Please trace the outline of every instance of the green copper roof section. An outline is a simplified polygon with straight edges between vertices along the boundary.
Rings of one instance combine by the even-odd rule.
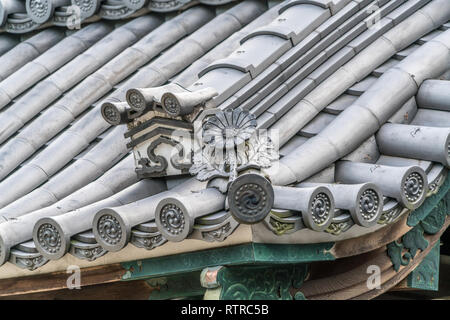
[[[335,243],[329,242],[328,243],[308,244],[267,244],[251,243],[234,246],[192,252],[121,263],[126,272],[122,278],[124,280],[133,280],[165,276],[189,272],[199,271],[207,267],[218,266],[227,266],[249,264],[266,264],[264,265],[277,264],[304,263],[316,261],[323,261],[334,260],[335,258],[329,251]]]
[[[430,213],[438,204],[443,198],[447,204],[450,200],[450,195],[448,191],[450,190],[450,176],[448,173],[444,182],[437,193],[427,198],[425,202],[423,203],[421,207],[411,212],[408,218],[407,222],[407,226],[414,227],[427,217]]]

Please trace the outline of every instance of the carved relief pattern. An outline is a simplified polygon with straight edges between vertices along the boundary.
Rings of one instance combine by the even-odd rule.
[[[248,266],[250,267],[240,266],[235,268],[229,267],[220,269],[217,276],[218,281],[221,287],[220,299],[225,300],[292,300],[305,299],[302,293],[298,290],[301,286],[306,278],[308,273],[308,265],[292,265],[290,266],[272,267]]]
[[[435,245],[418,266],[409,274],[407,280],[408,286],[412,288],[416,288],[426,290],[438,290],[439,278],[439,266],[440,242],[438,241]]]
[[[108,252],[100,246],[99,245],[89,248],[79,247],[75,245],[72,245],[70,249],[70,253],[75,256],[81,259],[85,260],[92,261],[104,255]]]
[[[447,170],[445,170],[437,179],[428,185],[428,190],[427,197],[437,193],[442,185],[445,181],[447,176]]]

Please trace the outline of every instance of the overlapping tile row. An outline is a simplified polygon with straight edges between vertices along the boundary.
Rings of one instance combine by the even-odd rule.
[[[176,46],[165,52],[127,80],[113,93],[117,96],[124,96],[127,89],[133,84],[149,85],[163,83],[173,74],[187,67],[189,60],[180,61],[179,56],[180,49],[188,46],[196,50],[186,51],[186,57],[194,61],[211,48],[262,13],[266,7],[265,3],[257,1],[250,1],[229,10],[231,11],[221,14],[213,21],[179,42]],[[141,59],[141,65],[150,59],[156,50],[160,50],[178,40],[183,36],[190,34],[214,16],[214,11],[208,8],[194,7],[162,25],[162,29],[157,30],[142,43],[139,51],[130,49],[121,54],[122,58],[122,65],[115,67],[124,72],[134,71],[129,64],[131,58],[143,51],[148,54]],[[76,172],[79,179],[83,179],[83,175],[88,176],[87,172],[81,173],[76,160],[75,166],[66,167],[68,171],[65,175],[63,170],[60,180],[57,176],[55,183],[50,182],[28,195],[28,199],[34,199],[30,209],[30,202],[26,199],[22,202],[28,210],[36,209],[36,201],[39,208],[57,200],[55,188],[65,192],[75,191],[78,186],[73,181],[65,180],[63,176],[73,176],[72,172]],[[97,160],[105,162],[105,158],[98,152],[102,146],[111,150],[115,147],[119,149],[125,147],[123,136],[122,127],[111,133],[116,138],[116,142],[109,141],[97,146],[85,155],[97,155]],[[83,117],[75,124],[70,127],[70,130],[83,120],[88,123],[92,122],[102,128],[99,132],[103,131],[110,125],[102,119],[99,108]],[[114,167],[109,174],[118,180],[116,184],[123,188],[132,180],[137,181],[133,168],[126,173],[122,170],[123,176],[114,175],[119,169]],[[10,214],[14,216],[26,213],[14,211],[14,203],[11,208],[5,207],[3,211],[5,217],[13,218]],[[116,161],[120,160],[120,155],[116,153],[111,153],[112,160]],[[110,195],[109,187],[103,193],[103,197]],[[113,96],[104,101],[116,101]],[[95,176],[91,176],[87,179],[94,180]],[[16,206],[22,211],[23,205]],[[153,73],[153,77],[149,77],[149,71]],[[84,164],[92,163],[92,158]],[[82,195],[81,199],[85,200],[85,193]],[[236,38],[228,43],[237,42]],[[119,166],[126,163],[126,158]],[[96,138],[98,134],[94,134],[92,138]],[[113,65],[114,59],[108,65]],[[84,91],[90,86],[84,86]],[[99,200],[91,197],[92,201]],[[93,191],[95,188],[86,188]],[[85,129],[85,125],[79,127]],[[137,65],[140,61],[135,61]],[[63,99],[69,95],[67,93]],[[63,182],[63,186],[58,181]]]
[[[151,12],[164,13],[177,12],[188,8],[199,3],[214,6],[226,4],[236,0],[199,0],[197,1],[187,0],[78,0],[2,0],[0,3],[0,32],[15,34],[20,34],[29,32],[34,30],[51,26],[60,26],[70,30],[79,29],[84,24],[93,22],[101,19],[110,20],[115,20],[131,18]]]
[[[325,242],[355,226],[367,231],[395,221],[400,215],[421,205],[426,197],[439,189],[447,174],[449,128],[445,90],[448,86],[446,80],[436,80],[448,71],[450,40],[445,26],[450,17],[450,8],[444,0],[386,1],[325,1],[285,1],[265,12],[260,2],[245,1],[220,14],[191,35],[173,40],[174,45],[126,80],[120,79],[112,94],[104,93],[84,105],[96,104],[72,125],[62,132],[70,122],[61,123],[50,136],[41,138],[48,146],[34,156],[34,150],[12,163],[12,170],[30,156],[30,160],[0,183],[2,207],[0,212],[6,222],[0,224],[2,263],[8,260],[22,267],[33,269],[69,253],[81,259],[93,260],[111,251],[120,251],[130,242],[140,248],[152,249],[169,241],[182,241],[187,238],[222,242],[243,222],[265,230],[266,240],[284,236],[290,242],[302,238],[302,230],[313,230],[322,234]],[[225,158],[225,167],[196,161],[195,155],[215,160],[205,149],[225,150],[252,146],[272,148],[276,137],[278,132],[281,158],[275,167],[270,151],[251,159]],[[191,136],[197,123],[203,129],[203,144],[184,168],[178,167],[181,154],[172,133],[181,128]],[[44,169],[47,176],[21,183],[19,179],[37,167]],[[106,129],[108,134],[63,169],[66,164]],[[264,139],[251,140],[252,134],[261,128],[278,129]],[[73,142],[75,136],[84,136],[85,144]],[[1,150],[16,138],[7,138]],[[207,40],[205,30],[216,35]],[[22,185],[8,194],[11,185]],[[53,154],[57,159],[50,165],[49,159]],[[178,158],[166,155],[173,150]],[[48,143],[59,132],[63,133]]]
[[[172,75],[173,69],[184,68],[184,63],[175,64],[175,53],[173,49],[141,69],[110,95],[108,94],[113,88],[117,84],[150,60],[175,41],[199,28],[203,24],[214,17],[214,11],[204,7],[196,7],[186,12],[158,28],[151,33],[141,42],[132,47],[128,48],[104,66],[86,78],[35,119],[21,132],[6,142],[1,151],[3,177],[34,153],[50,139],[67,127],[75,118],[89,107],[93,103],[102,98],[115,101],[134,83],[145,81],[150,84],[163,82]],[[18,184],[16,190],[6,192],[2,198],[2,205],[5,205],[25,194],[44,182],[66,164],[110,125],[103,120],[98,107],[90,110],[60,135],[48,146],[28,163],[24,165],[3,181],[5,186],[14,180],[19,179],[23,172],[28,171],[29,179]],[[57,154],[50,163],[46,155]],[[181,44],[186,44],[191,40],[187,37]],[[46,128],[45,132],[41,132],[42,125]],[[11,153],[7,150],[16,150]],[[169,69],[165,72],[164,68]]]

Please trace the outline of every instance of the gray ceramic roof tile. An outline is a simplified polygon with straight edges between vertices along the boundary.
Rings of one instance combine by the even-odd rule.
[[[390,13],[386,16],[387,18],[392,19],[395,25],[402,21],[407,17],[425,5],[431,1],[432,0],[410,0],[406,2],[405,6],[402,6],[396,9]]]
[[[256,31],[255,34],[270,34],[272,29],[276,32],[275,30],[279,29],[283,36],[290,39],[295,46],[297,44],[302,40],[310,33],[314,30],[330,16],[329,10],[321,8],[315,5],[303,4],[299,4],[290,7],[281,12],[278,18],[266,27],[263,27]],[[245,41],[253,34],[250,34],[247,38],[242,40]]]
[[[258,104],[255,108],[260,108],[266,103],[265,109],[268,106],[272,106],[266,110],[273,114],[278,118],[282,116],[291,106],[289,102],[284,99],[280,99],[281,95],[276,97],[272,99],[272,93]],[[306,95],[306,91],[308,90],[308,86],[312,87],[312,82],[306,80],[301,83],[305,85],[301,87],[301,95],[296,97],[298,100],[303,94]],[[284,97],[291,96],[288,92],[289,89],[284,86],[279,88],[285,88]],[[268,102],[267,99],[271,99],[273,101]],[[299,88],[300,90],[300,85]]]
[[[73,34],[63,39],[57,44],[39,56],[31,62],[25,65],[9,77],[0,83],[0,91],[6,93],[8,98],[1,98],[0,108],[4,106],[8,103],[15,97],[46,76],[47,76],[78,55],[99,40],[104,36],[111,31],[111,27],[101,22],[100,23],[92,24]],[[19,79],[27,79],[27,81],[22,81]]]
[[[331,142],[325,142],[324,139],[315,139],[316,137],[312,138],[316,144],[310,143],[301,146],[298,151],[293,154],[292,157],[288,156],[283,159],[283,163],[290,168],[291,172],[295,172],[294,165],[294,158],[298,161],[300,158],[307,162],[306,158],[303,156],[306,154],[311,154],[313,146],[319,143],[323,145],[322,150],[326,150],[325,144],[330,147],[326,153],[327,154],[326,158],[321,158],[322,168],[329,164],[330,159],[336,159],[336,157],[343,156],[345,151],[342,149],[338,149],[341,147],[346,148],[349,146],[344,146],[343,141],[347,140],[340,135],[336,134],[340,131],[335,129],[339,127],[349,129],[348,125],[349,121],[343,122],[337,121],[344,118],[338,117],[319,135],[326,134],[328,140],[329,138]],[[377,52],[378,58],[372,63],[370,69],[368,66],[364,67],[362,57],[366,59],[369,57],[368,50],[362,55],[355,57],[348,66],[344,66],[343,70],[350,70],[356,79],[361,78],[373,71],[373,69],[387,59],[390,55],[394,54],[392,46],[394,43],[394,46],[401,41],[400,37],[393,42],[384,44],[384,40],[376,41],[371,47],[377,46]],[[437,9],[438,4],[433,2],[430,6],[424,7],[424,11],[428,11],[430,15],[434,15],[439,23],[435,22],[423,27],[421,32],[426,32],[440,24],[448,19],[438,10],[432,10],[431,8]],[[377,123],[385,122],[387,117],[381,117],[380,111],[373,107],[373,102],[371,102],[369,106],[368,101],[363,102],[370,108],[370,112],[374,112],[378,115],[376,119],[371,120],[373,127],[365,127],[366,133],[373,132],[377,129]],[[290,112],[284,116],[286,117],[277,122],[276,127],[282,126],[286,127],[286,123],[290,123],[293,127],[302,125],[303,122],[300,122],[300,116],[295,116]],[[408,94],[404,91],[401,92],[402,96],[396,96],[394,97],[397,102],[403,97],[403,99],[410,98],[415,87],[417,91],[417,86],[406,77],[401,82],[408,82]],[[392,85],[398,86],[400,85],[399,80],[401,78],[400,73],[396,82],[390,81],[389,84],[380,80],[378,84],[393,91]],[[377,100],[384,104],[386,103],[386,99],[381,100],[378,89],[374,88],[371,93],[372,94],[363,96],[365,101],[369,97],[377,97]],[[304,166],[297,163],[295,167],[303,169],[297,171],[295,178],[299,180],[305,178],[308,173],[303,171]],[[420,34],[421,31],[411,30],[411,33],[416,32],[415,38],[410,34],[406,45],[415,41]],[[282,177],[280,176],[276,177],[277,181],[284,181],[284,183],[293,179],[291,174]],[[291,134],[292,130],[287,131],[285,134],[280,137],[282,142]],[[419,12],[407,19],[412,20],[421,17],[421,13]],[[395,34],[399,28],[395,27],[388,32],[389,36]],[[318,163],[316,162],[310,167],[318,168]],[[404,21],[400,25],[411,23],[411,21]],[[385,51],[385,54],[382,58],[380,50]],[[356,112],[356,106],[352,105],[351,108]],[[350,110],[346,109],[345,114],[349,114]],[[354,135],[354,131],[352,134],[349,130],[347,134]],[[366,113],[367,117],[371,117],[370,113]],[[331,149],[332,144],[338,148],[332,148]],[[392,99],[388,102],[395,103]],[[386,73],[382,76],[386,79]],[[421,48],[422,53],[426,50]],[[434,67],[438,66],[435,62]],[[441,15],[441,19],[437,17]],[[408,58],[404,60],[412,60]],[[420,76],[420,73],[415,74]],[[391,72],[392,76],[395,74]],[[338,143],[340,147],[337,147]],[[274,182],[278,183],[282,182]]]
[[[367,30],[369,31],[363,33],[351,41],[348,45],[353,48],[355,52],[359,52],[366,47],[381,35],[385,33],[387,30],[391,29],[394,25],[392,21],[388,19],[382,19],[375,25]]]
[[[419,108],[416,113],[411,124],[414,125],[424,126],[441,127],[450,127],[450,117],[449,112],[436,110],[424,109]]]
[[[236,6],[236,11],[250,11],[253,15],[248,17],[247,24],[241,29],[216,46],[211,50],[178,75],[170,82],[175,82],[179,84],[183,87],[187,87],[198,79],[198,73],[213,62],[226,57],[239,47],[239,43],[242,38],[260,26],[268,23],[274,19],[278,14],[278,9],[280,4],[264,12],[266,8],[265,3],[258,0],[254,1],[247,1],[241,5],[245,7],[241,9],[241,6]],[[192,74],[196,74],[193,77]]]
[[[322,8],[328,8],[332,14],[335,14],[351,1],[352,0],[303,0],[301,1],[297,0],[291,0],[288,4],[281,9],[281,11],[286,10],[291,6],[299,4],[312,4],[316,6],[318,6]]]
[[[86,114],[83,120],[70,128],[71,131],[80,135],[82,139],[75,140],[67,151],[59,160],[59,165],[66,163],[74,156],[79,153],[79,149],[86,145],[86,141],[89,141],[95,138],[98,134],[106,129],[107,125],[97,110],[93,109],[90,113]],[[106,92],[99,92],[100,88],[106,84],[101,85],[99,89],[94,89],[93,92],[88,95],[87,99],[80,101],[80,95],[86,95],[87,88],[91,89],[96,85],[98,86],[100,78],[93,77],[92,80],[96,80],[87,87],[82,88],[78,86],[79,92],[73,96],[72,101],[78,100],[74,106],[80,109],[80,104],[87,106],[99,98],[104,94],[111,89],[109,83]],[[59,150],[58,145],[64,144],[64,139],[62,134],[57,141],[49,147],[49,153],[53,149]],[[165,66],[171,64],[173,68],[179,67],[169,59],[163,61],[162,59],[157,59],[154,63],[161,63],[161,66]],[[60,122],[54,123],[58,128],[53,129],[61,130],[64,125],[69,122]],[[193,8],[192,13],[197,15],[200,22],[203,18],[200,14],[199,16],[197,11],[203,9]],[[146,74],[146,81],[150,81],[152,79],[144,69],[141,74],[145,72]],[[124,72],[122,68],[111,74],[111,76],[117,77],[118,71]],[[20,192],[14,196],[11,192],[10,196],[16,197],[26,189],[22,188]],[[29,181],[28,188],[36,181]],[[39,141],[45,139],[45,136],[40,136]],[[183,41],[177,45],[182,46],[184,45]],[[171,51],[177,50],[176,45]],[[170,39],[169,42],[165,39],[168,46],[170,43]],[[185,13],[189,16],[189,10]],[[93,94],[97,95],[97,97],[93,98]],[[78,90],[75,87],[74,93]],[[12,176],[8,179],[14,179]],[[193,21],[194,24],[199,22]],[[68,131],[66,135],[70,135]],[[37,145],[35,141],[33,145]],[[19,174],[15,174],[16,178]],[[178,66],[184,68],[185,66]],[[24,156],[22,153],[20,157]],[[176,59],[174,54],[174,59]]]
[[[389,69],[391,68],[398,63],[398,60],[394,59],[390,59],[388,60],[373,71],[373,75],[377,77],[381,76],[381,75]]]
[[[340,35],[340,36],[337,40],[326,49],[326,50],[329,56],[335,53],[341,48],[346,45],[367,29],[366,24],[362,23],[358,23],[358,24],[349,30],[344,32],[345,31],[340,30],[334,31]]]
[[[276,116],[275,115],[271,113],[266,111],[262,115],[258,117],[258,128],[261,129],[266,129],[270,127],[276,120]]]
[[[353,96],[354,95],[343,94],[338,98],[328,105],[324,110],[329,113],[334,114],[339,114],[354,102],[356,101],[357,97]]]
[[[382,165],[396,166],[400,166],[405,167],[403,166],[417,165],[421,167],[425,172],[429,172],[431,168],[433,163],[431,161],[421,160],[406,158],[396,157],[384,155],[381,155],[377,161],[376,163]]]
[[[289,88],[292,88],[309,75],[324,62],[326,61],[327,57],[327,56],[326,52],[321,52],[303,66],[296,72],[286,80],[286,84],[287,84]]]
[[[304,39],[298,44],[283,55],[276,61],[284,70],[304,54],[316,44],[320,39],[320,34],[315,31],[313,31]]]
[[[192,85],[189,87],[194,91],[199,90],[206,87],[214,87],[219,94],[218,96],[213,99],[215,105],[220,105],[224,101],[230,97],[246,84],[251,81],[251,77],[249,73],[245,73],[234,69],[228,68],[218,68],[212,70],[208,72]]]
[[[366,163],[374,163],[379,159],[380,155],[376,141],[376,137],[372,135],[360,145],[360,146],[350,153],[341,158],[343,160]]]
[[[280,73],[281,66],[277,63],[275,63],[267,68],[254,79],[250,82],[245,85],[239,90],[238,90],[234,96],[228,99],[220,106],[221,110],[228,107],[233,108],[237,107],[247,99],[258,92],[264,85],[265,89],[268,86],[267,82],[274,78],[279,79],[275,77]],[[273,88],[279,86],[282,82],[281,78],[280,80],[273,84]]]
[[[4,141],[7,137],[45,108],[53,101],[59,97],[66,91],[110,60],[115,56],[138,40],[134,34],[128,31],[133,28],[134,32],[142,34],[142,31],[134,26],[141,25],[145,31],[149,32],[149,28],[154,28],[162,22],[160,18],[149,15],[138,18],[120,27],[109,34],[83,53],[80,54],[58,70],[32,88],[24,95],[19,100],[15,101],[16,105],[0,116],[0,123],[4,123],[3,116],[11,119],[11,115],[19,119],[10,120],[10,125],[0,135],[0,141]],[[44,89],[47,94],[43,95]],[[138,60],[136,56],[134,60]]]
[[[47,121],[62,121],[58,129],[49,134],[43,131],[29,140],[27,146],[21,147],[27,141],[14,139],[18,157],[28,158],[21,168],[15,171],[0,184],[0,216],[18,217],[24,226],[10,231],[0,223],[0,235],[7,238],[16,247],[12,249],[11,261],[19,266],[17,258],[36,253],[34,247],[24,243],[30,239],[31,228],[38,218],[55,215],[64,220],[62,213],[82,208],[67,215],[67,222],[83,217],[74,228],[65,229],[73,244],[70,253],[79,258],[86,259],[84,255],[77,255],[75,249],[88,245],[98,245],[93,234],[78,235],[82,231],[92,226],[91,221],[96,212],[110,201],[118,210],[137,209],[134,205],[122,206],[116,202],[115,193],[137,183],[133,158],[128,152],[123,134],[124,126],[109,128],[99,113],[103,101],[123,101],[129,87],[151,87],[163,85],[166,81],[175,82],[182,69],[184,87],[193,90],[210,87],[218,90],[220,95],[207,102],[206,107],[234,108],[248,106],[256,114],[259,128],[281,128],[281,167],[289,170],[274,176],[267,172],[274,183],[292,183],[313,176],[312,181],[323,176],[330,183],[334,182],[335,161],[342,157],[351,161],[372,163],[379,158],[375,128],[385,122],[402,123],[415,109],[413,104],[402,104],[400,99],[414,99],[410,84],[405,90],[399,90],[405,79],[400,71],[387,71],[389,64],[379,67],[399,50],[446,21],[443,13],[432,10],[441,0],[433,1],[425,13],[415,14],[408,2],[402,7],[407,13],[399,15],[396,21],[399,25],[371,45],[368,40],[359,49],[369,45],[371,55],[361,53],[354,57],[353,50],[344,46],[354,38],[332,30],[339,30],[339,25],[356,26],[355,16],[363,18],[369,1],[311,1],[307,4],[296,2],[280,14],[314,3],[322,10],[328,8],[335,14],[317,29],[323,34],[314,32],[296,46],[273,58],[269,57],[259,61],[260,69],[244,72],[231,68],[218,68],[208,71],[199,79],[197,75],[200,69],[236,51],[238,37],[254,32],[258,26],[246,32],[238,33],[245,20],[255,18],[249,11],[235,9],[235,13],[213,21],[214,25],[209,27],[214,35],[209,38],[205,29],[186,40],[189,32],[176,23],[158,31],[168,37],[167,41],[176,45],[169,49],[156,35],[120,54],[113,65],[98,66],[102,71],[81,81],[84,85],[70,89],[63,95],[64,103],[51,105],[52,114],[45,113]],[[149,232],[159,232],[158,226],[138,231],[135,227],[155,218],[155,200],[143,199],[150,210],[131,210],[123,215],[131,219],[127,228],[133,228],[133,236],[148,236]],[[379,160],[394,164],[419,164],[429,171],[429,178],[438,179],[442,171],[429,161],[397,158],[383,156]],[[199,216],[223,210],[224,195],[216,196],[218,190],[213,190],[210,198],[213,203],[218,199],[219,208],[199,204]],[[407,64],[398,66],[419,78],[419,83],[427,72]],[[384,84],[370,86],[366,76],[373,72],[383,77]],[[346,90],[361,79],[351,90],[368,93],[355,103],[356,97],[345,94]],[[20,130],[20,138],[38,124],[37,117]],[[349,127],[356,127],[355,115],[369,121],[351,131]],[[387,100],[383,89],[387,87],[399,93]],[[401,1],[374,1],[380,6],[393,6]],[[190,179],[179,185],[188,192],[196,189],[187,183],[196,179]],[[51,83],[42,81],[42,92],[52,93]],[[410,14],[414,14],[415,23],[400,24]],[[7,188],[13,184],[17,194],[12,197]],[[86,56],[85,66],[95,62],[94,58]],[[69,85],[62,76],[55,83]],[[342,122],[341,117],[352,115],[351,121]],[[195,220],[196,225],[210,220],[201,218]],[[221,47],[216,44],[228,38],[229,42]],[[356,3],[361,4],[361,12],[355,13]],[[14,103],[7,110],[14,117]],[[364,27],[352,34],[356,36],[365,31]],[[26,184],[20,181],[21,175],[27,175]],[[245,42],[268,35],[256,35]],[[131,244],[141,247],[135,238]],[[160,6],[158,10],[174,9]],[[15,104],[27,95],[23,93]],[[18,195],[17,200],[5,206]],[[336,22],[337,17],[343,17],[342,21]],[[364,34],[370,37],[371,29]],[[225,6],[216,12],[224,12]],[[172,20],[168,20],[164,25],[168,26]],[[415,121],[422,119],[419,113]],[[296,134],[308,135],[309,139]],[[157,197],[166,197],[158,192]],[[227,8],[238,8],[230,4]]]
[[[24,8],[25,3],[23,1],[14,0],[6,2],[8,5],[15,4],[15,6],[7,8],[7,16],[3,16],[5,6],[0,12],[0,32],[21,33],[25,33],[36,29],[45,28],[53,25],[63,27],[73,27],[101,19],[110,20],[118,20],[130,17],[136,17],[145,14],[149,11],[154,12],[164,12],[169,18],[181,10],[189,9],[193,5],[200,3],[212,6],[219,6],[216,12],[221,13],[226,10],[228,6],[223,4],[234,0],[220,1],[214,1],[204,0],[195,2],[190,0],[182,1],[158,0],[151,0],[147,1],[141,0],[132,1],[128,0],[87,0],[81,5],[76,1],[71,4],[77,5],[81,8],[80,15],[80,20],[71,21],[71,17],[73,13],[70,0],[61,0],[52,5],[52,2],[37,13],[30,6]],[[241,12],[234,14],[237,20],[244,19],[245,14],[249,13],[249,10],[241,10]]]
[[[54,29],[49,29],[40,32],[34,36],[20,43],[11,50],[4,54],[0,58],[0,64],[3,66],[0,72],[0,81],[6,78],[25,64],[38,56],[53,46],[64,37],[64,33],[62,31]]]
[[[418,40],[417,43],[419,44],[423,44],[427,42],[440,35],[443,31],[437,30],[434,31],[429,33],[423,37]]]
[[[289,92],[276,102],[273,106],[273,110],[277,110],[277,116],[280,117],[295,105],[299,101],[304,97],[314,88],[315,84],[313,80],[309,79],[305,79],[299,82],[299,83],[289,90]]]
[[[355,54],[354,50],[349,47],[345,47],[332,56],[324,63],[317,68],[307,77],[317,82],[321,82],[328,77],[333,73],[341,66],[352,58]]]
[[[265,35],[258,35],[257,37],[253,37],[244,42],[236,51],[226,58],[215,62],[202,71],[198,76],[201,77],[208,72],[216,68],[224,68],[222,67],[234,68],[243,72],[249,72],[253,78],[254,78],[284,53],[292,47],[290,41],[275,36]]]
[[[20,41],[19,37],[12,35],[11,35],[4,34],[0,35],[0,55],[2,55],[10,50],[19,43],[20,43]]]
[[[367,9],[371,8],[370,6],[366,8],[365,7],[361,7],[359,8],[359,12],[356,13],[342,24],[342,25],[337,27],[337,30],[342,34],[343,34],[349,31],[359,24],[362,21],[370,15],[373,11]]]
[[[420,108],[425,108],[446,111],[450,111],[450,89],[450,82],[447,80],[427,80],[421,85],[417,94],[417,103]]]
[[[265,112],[267,110],[271,113],[276,115],[277,111],[277,107],[273,104],[280,100],[280,98],[286,94],[289,91],[285,84],[281,84],[283,85],[280,85],[272,91],[253,107],[249,111],[256,116],[258,116]],[[276,108],[269,108],[270,106],[274,106]]]
[[[417,106],[416,101],[414,97],[410,99],[396,112],[394,114],[388,121],[388,122],[392,123],[409,124],[413,120],[416,115],[417,111]]]
[[[359,96],[365,92],[377,79],[377,78],[370,76],[364,79],[348,89],[347,92],[347,93],[352,95]]]
[[[316,31],[320,33],[322,39],[332,31],[339,26],[342,22],[347,20],[353,16],[360,8],[358,3],[352,1],[347,4],[344,8],[327,20],[319,26],[317,27]]]
[[[353,0],[353,2],[358,3],[359,7],[361,8],[366,6],[370,3],[373,2],[377,2],[373,0]]]
[[[307,139],[306,137],[298,136],[297,135],[292,138],[279,150],[280,156],[284,156],[288,154],[307,141]]]

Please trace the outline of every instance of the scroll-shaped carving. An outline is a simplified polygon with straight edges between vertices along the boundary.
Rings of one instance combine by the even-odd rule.
[[[274,191],[272,186],[269,181],[262,176],[257,174],[252,173],[250,174],[243,174],[233,181],[228,190],[228,203],[230,208],[230,212],[237,221],[244,224],[253,224],[264,220],[271,210],[274,202]]]
[[[164,86],[152,88],[134,88],[127,91],[126,99],[131,109],[138,111],[142,111],[148,108],[158,109],[166,113],[171,117],[184,116],[193,113],[195,108],[201,106],[218,94],[215,89],[209,87],[196,91],[189,91],[176,84],[169,84]]]
[[[70,0],[26,0],[26,10],[29,17],[35,22],[39,24],[45,23],[47,21],[52,17],[56,7],[67,6],[71,5]]]
[[[229,211],[221,211],[210,215],[196,219],[193,232],[190,236],[190,238],[203,240],[210,242],[221,242],[225,240],[228,236],[232,234],[235,229],[240,225],[232,216]]]
[[[193,112],[195,107],[203,104],[207,101],[211,99],[218,94],[216,90],[209,87],[193,92],[188,91],[175,93],[167,92],[162,95],[161,100],[161,104],[164,109],[169,115],[174,116],[180,116],[189,114]]]
[[[133,149],[137,174],[141,178],[145,178],[184,174],[188,173],[192,163],[192,155],[193,147],[192,140],[194,129],[193,123],[196,118],[203,110],[206,102],[218,94],[214,88],[207,88],[194,92],[187,90],[176,84],[169,84],[164,86],[149,88],[132,88],[126,92],[126,102],[110,101],[103,103],[101,110],[103,118],[112,125],[127,124],[129,130],[124,137],[132,139],[126,146]]]
[[[158,232],[151,233],[147,232],[143,232],[138,230],[132,230],[131,238],[130,242],[134,245],[139,248],[144,248],[148,250],[150,250],[162,245],[168,241]]]
[[[302,218],[300,213],[292,210],[278,209],[272,209],[268,216],[264,220],[266,227],[270,230],[276,235],[281,236],[285,234],[289,234],[305,228]]]
[[[104,19],[111,20],[115,20],[125,18],[133,14],[136,10],[128,8],[128,7],[121,2],[106,2],[102,4],[101,3],[100,9],[98,15]]]
[[[148,1],[149,0],[122,0],[125,6],[130,9],[134,10],[138,10],[144,7]]]
[[[151,0],[148,6],[150,10],[157,12],[168,12],[180,9],[181,8],[185,5],[191,1],[192,0]]]
[[[323,186],[310,187],[306,188],[286,187],[274,186],[274,200],[273,207],[281,209],[288,209],[301,212],[302,219],[305,226],[315,231],[324,231],[331,223],[334,216],[335,205],[334,198],[331,192],[327,187]]]
[[[37,28],[40,24],[37,23],[32,20],[27,14],[17,13],[9,16],[4,27],[7,32],[12,33],[25,33],[33,30]]]
[[[103,0],[71,0],[72,6],[76,6],[80,9],[80,13],[81,17],[80,18],[84,19],[93,16],[97,11],[98,13],[101,4]]]
[[[208,188],[197,192],[193,192],[186,195],[176,195],[162,199],[158,204],[155,211],[155,221],[159,231],[166,240],[178,242],[184,240],[193,231],[195,219],[219,211],[224,210],[225,206],[225,195],[213,188]]]

